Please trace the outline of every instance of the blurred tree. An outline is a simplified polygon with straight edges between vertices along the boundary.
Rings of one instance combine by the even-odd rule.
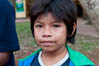
[[[79,1],[83,8],[86,12],[87,13],[89,18],[95,26],[97,29],[99,35],[99,0],[79,0]]]
[[[30,8],[33,4],[33,1],[35,0],[30,0]]]

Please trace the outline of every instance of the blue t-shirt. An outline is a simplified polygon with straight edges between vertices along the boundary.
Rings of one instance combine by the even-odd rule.
[[[8,64],[14,64],[14,60],[13,51],[19,50],[19,45],[17,36],[15,26],[15,12],[13,7],[8,0],[0,0],[0,52],[11,52],[10,59]],[[8,66],[15,66],[13,65],[5,65]]]

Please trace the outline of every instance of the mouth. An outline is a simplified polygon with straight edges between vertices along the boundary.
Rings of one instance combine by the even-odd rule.
[[[47,46],[51,46],[56,44],[56,41],[40,41],[40,45]]]

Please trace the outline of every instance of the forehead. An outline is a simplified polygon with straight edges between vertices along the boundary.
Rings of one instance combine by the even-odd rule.
[[[52,21],[56,22],[60,22],[62,20],[58,20],[52,13],[48,12],[48,13],[41,14],[37,17],[36,21],[37,21],[46,22],[44,21],[50,22],[54,22]]]

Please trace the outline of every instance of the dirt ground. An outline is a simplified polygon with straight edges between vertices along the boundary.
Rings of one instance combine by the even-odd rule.
[[[95,66],[99,66],[99,51],[94,51],[91,53],[82,52],[89,58],[91,59],[89,60],[92,60],[95,64]]]

